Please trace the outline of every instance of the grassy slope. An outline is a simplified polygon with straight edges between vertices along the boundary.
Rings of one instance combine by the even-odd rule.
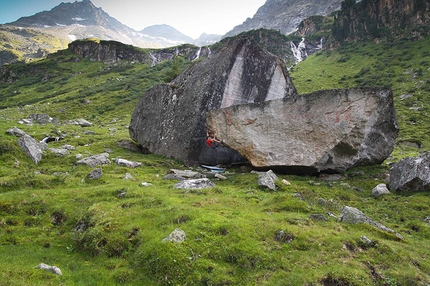
[[[18,126],[39,140],[55,131],[66,135],[66,140],[49,144],[52,148],[68,143],[78,148],[63,158],[47,152],[39,165],[34,165],[17,146],[15,137],[0,133],[0,251],[2,255],[0,285],[113,285],[117,284],[142,285],[170,284],[181,285],[417,285],[430,283],[429,226],[424,220],[430,213],[430,199],[428,193],[394,194],[377,199],[371,197],[371,189],[383,180],[387,165],[348,170],[344,179],[330,184],[316,178],[282,175],[291,185],[278,184],[279,192],[270,192],[256,188],[256,174],[242,174],[236,169],[228,170],[227,181],[215,181],[217,187],[199,191],[173,189],[174,182],[161,179],[171,167],[182,168],[179,162],[161,156],[136,154],[116,146],[116,142],[128,138],[127,124],[138,98],[150,85],[160,82],[170,68],[168,63],[152,68],[138,64],[110,66],[84,61],[70,63],[71,54],[58,61],[47,60],[41,64],[48,69],[49,80],[42,84],[46,72],[26,76],[14,84],[0,85],[1,105],[11,107],[0,111],[0,125],[2,131],[17,125],[17,120],[28,117],[30,113],[46,113],[63,121],[83,117],[95,123],[93,127],[83,128],[70,125],[49,125]],[[342,53],[334,52],[313,56],[296,67],[292,73],[299,92],[309,92],[319,89],[356,85],[356,80],[369,80],[394,70],[396,65],[382,71],[374,66],[375,60],[367,52],[384,55],[387,49],[369,44],[356,50],[351,48]],[[425,90],[416,88],[411,75],[399,73],[405,80],[392,79],[403,137],[417,138],[428,144],[420,125],[421,113],[411,125],[408,104],[426,104]],[[364,225],[347,225],[330,218],[326,223],[309,220],[309,214],[331,212],[338,215],[343,205],[355,206],[369,216],[402,234],[406,240],[400,241],[393,236]],[[85,177],[92,168],[75,165],[77,153],[86,155],[104,152],[107,148],[112,150],[111,158],[119,156],[144,163],[142,168],[130,169],[114,165],[104,166],[102,180],[90,181]],[[175,228],[182,228],[187,234],[187,241],[180,245],[160,242]],[[60,267],[63,273],[61,277],[32,268],[42,262]],[[414,92],[414,102],[399,101],[399,95],[405,92]],[[398,156],[419,152],[400,145],[396,150]],[[373,245],[367,246],[360,241],[362,234],[374,241]],[[370,71],[358,78],[353,77],[365,67],[370,67]],[[84,231],[77,231],[76,226],[82,224],[89,227]],[[280,239],[275,236],[282,229],[287,235]],[[413,62],[423,50],[411,53]],[[130,173],[135,179],[123,180],[125,173]],[[421,78],[428,79],[427,69],[423,68]],[[140,187],[140,182],[150,182],[154,186]],[[411,66],[403,69],[418,69],[414,61]],[[84,135],[88,129],[97,135]],[[377,80],[385,83],[385,77]],[[82,104],[88,98],[90,104]]]

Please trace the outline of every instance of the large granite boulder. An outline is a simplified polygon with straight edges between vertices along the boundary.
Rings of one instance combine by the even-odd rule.
[[[389,186],[391,190],[396,191],[430,191],[430,153],[425,153],[417,157],[408,157],[401,160],[393,165],[390,170],[390,182]]]
[[[221,145],[214,149],[205,144],[206,128],[206,111],[222,108],[238,104],[260,102],[287,97],[295,97],[297,93],[283,62],[277,57],[262,49],[249,38],[241,37],[208,58],[187,68],[183,73],[169,84],[162,84],[149,89],[139,101],[133,113],[129,128],[130,137],[150,152],[182,160],[186,165],[194,165],[200,163],[211,165],[228,164],[245,160],[237,152]]]
[[[207,123],[210,129],[216,130],[218,136],[224,140],[226,145],[235,150],[248,159],[254,167],[270,168],[274,169],[279,168],[286,172],[301,173],[340,172],[352,167],[360,165],[382,163],[393,150],[398,132],[397,120],[391,90],[380,88],[353,88],[342,90],[326,90],[300,96],[296,98],[289,97],[265,102],[233,106],[208,112]]]

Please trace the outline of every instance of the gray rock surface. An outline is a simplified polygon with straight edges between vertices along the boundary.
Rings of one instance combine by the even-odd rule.
[[[22,130],[16,127],[13,127],[13,128],[6,130],[6,133],[10,135],[16,136],[17,137],[21,137],[27,134]]]
[[[41,263],[33,268],[38,269],[42,269],[53,273],[58,275],[62,275],[62,273],[61,269],[56,266],[52,266],[42,263]]]
[[[186,239],[186,234],[182,229],[178,228],[177,228],[172,232],[171,232],[168,236],[161,241],[165,242],[183,243]]]
[[[43,152],[43,148],[40,143],[33,138],[29,135],[25,134],[25,135],[20,137],[18,140],[18,144],[21,148],[32,160],[37,165],[42,158]]]
[[[342,209],[342,213],[339,217],[338,220],[342,222],[353,224],[357,224],[361,223],[368,224],[377,228],[383,231],[392,233],[397,237],[400,239],[403,239],[403,236],[395,231],[379,223],[368,217],[362,212],[356,208],[347,206],[346,206]]]
[[[107,153],[100,153],[102,154],[95,155],[88,157],[82,159],[77,162],[77,165],[87,165],[92,168],[102,165],[107,165],[111,163],[110,159],[109,158],[109,154]]]
[[[59,148],[49,148],[49,152],[50,151],[55,154],[59,156],[65,156],[69,154],[69,151],[67,149]]]
[[[101,168],[96,168],[98,169],[95,169],[91,171],[90,172],[87,177],[87,178],[91,180],[95,180],[101,178],[103,174],[103,173]]]
[[[275,191],[276,190],[276,186],[275,183],[278,179],[278,178],[275,173],[271,170],[270,170],[266,172],[259,172],[258,179],[258,186],[263,188],[267,188]]]
[[[417,157],[410,157],[403,159],[392,166],[390,170],[390,182],[389,186],[390,190],[395,191],[430,191],[430,153],[426,153]]]
[[[383,184],[379,184],[373,189],[372,190],[372,196],[377,197],[379,197],[383,195],[390,194],[390,192],[385,184],[381,183]]]
[[[235,27],[223,37],[228,37],[236,35],[242,32],[262,28],[275,30],[287,35],[295,31],[298,27],[301,21],[311,16],[318,15],[327,15],[341,8],[341,0],[312,0],[308,1],[296,0],[267,0],[264,5],[259,8],[255,15],[251,18],[246,19],[242,24]]]
[[[121,166],[130,168],[134,168],[142,166],[142,163],[138,162],[136,162],[120,158],[115,158],[114,161],[118,166]]]
[[[246,104],[208,111],[207,116],[207,123],[209,128],[216,131],[219,138],[224,138],[224,144],[237,151],[249,160],[254,167],[278,168],[283,167],[285,171],[297,173],[340,172],[355,166],[361,165],[382,163],[392,152],[398,132],[397,120],[391,90],[380,88],[353,88],[342,90],[326,90],[300,96],[296,98],[286,98],[269,101],[262,103]]]
[[[182,180],[175,184],[174,187],[178,189],[200,189],[214,187],[215,185],[213,182],[206,178],[202,178],[200,179],[196,179]]]
[[[212,148],[205,143],[207,127],[206,122],[206,112],[210,110],[237,104],[249,103],[287,97],[294,97],[297,93],[283,62],[275,56],[262,49],[249,38],[241,37],[228,45],[214,55],[188,68],[178,77],[169,84],[158,85],[148,90],[138,103],[133,113],[129,127],[130,137],[148,151],[181,160],[187,165],[196,165],[201,163],[209,165],[225,165],[244,160],[237,152],[223,146]]]

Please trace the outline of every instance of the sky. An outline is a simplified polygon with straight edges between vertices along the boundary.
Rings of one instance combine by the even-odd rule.
[[[266,0],[150,0],[91,0],[96,7],[100,7],[111,16],[115,18],[124,24],[138,31],[142,30],[146,27],[159,24],[166,24],[174,28],[184,34],[196,40],[202,33],[223,35],[238,25],[242,24],[248,17],[252,18],[260,7],[263,6]],[[30,16],[45,10],[49,10],[63,2],[75,2],[67,0],[0,0],[0,24],[12,22],[24,16]]]

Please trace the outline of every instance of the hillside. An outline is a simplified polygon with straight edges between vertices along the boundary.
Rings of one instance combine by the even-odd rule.
[[[359,43],[344,41],[336,49],[319,51],[298,64],[290,72],[299,94],[323,89],[371,85],[383,85],[393,88],[400,130],[398,143],[391,157],[380,165],[356,168],[339,175],[313,177],[278,174],[277,192],[257,187],[257,176],[247,168],[230,168],[224,174],[226,180],[211,178],[216,187],[199,190],[173,188],[176,181],[162,179],[172,169],[186,169],[180,162],[164,157],[130,151],[117,143],[129,139],[128,130],[131,114],[138,100],[150,86],[163,82],[168,82],[180,71],[193,64],[188,54],[180,55],[172,61],[163,61],[153,66],[149,62],[124,59],[105,63],[77,53],[75,49],[61,51],[41,61],[2,67],[0,79],[0,125],[3,131],[17,126],[39,141],[48,136],[61,136],[63,140],[49,143],[49,147],[59,149],[66,144],[75,147],[62,156],[47,150],[38,165],[34,164],[18,146],[16,136],[0,133],[0,250],[2,254],[0,281],[6,285],[287,285],[427,285],[430,281],[429,219],[430,213],[430,195],[425,192],[395,192],[374,199],[371,191],[377,184],[386,183],[389,166],[403,157],[416,155],[430,149],[428,110],[430,38],[426,37],[413,41],[403,39],[378,44],[369,40]],[[114,162],[101,167],[103,175],[100,179],[92,180],[87,176],[94,168],[76,164],[80,157],[99,154],[107,151],[111,159],[121,158],[142,163],[141,167],[131,168],[118,165]],[[404,239],[366,224],[349,224],[337,220],[344,206],[356,207],[368,216],[401,234]],[[285,55],[283,35],[261,30],[249,34],[269,50]],[[57,120],[48,124],[25,124],[31,114],[46,114]],[[162,241],[177,228],[186,232],[185,242],[178,244]],[[41,262],[61,268],[62,276],[33,268]],[[115,49],[143,55],[151,51],[115,44]],[[69,123],[80,118],[90,121],[92,126],[84,127]],[[231,39],[210,48],[215,52]],[[202,168],[194,168],[197,172],[206,173]]]

